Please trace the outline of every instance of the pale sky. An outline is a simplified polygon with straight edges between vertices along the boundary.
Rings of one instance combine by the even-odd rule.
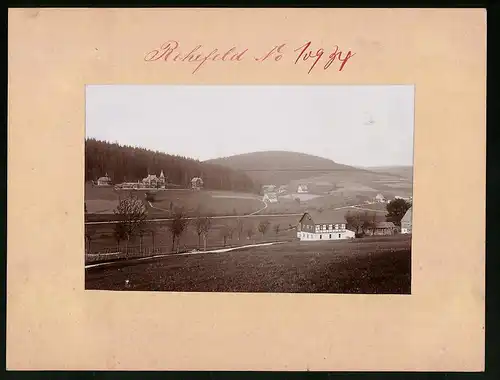
[[[282,150],[312,154],[330,159],[342,164],[357,166],[413,165],[414,91],[413,85],[363,86],[317,85],[297,86],[287,85],[265,86],[223,85],[219,86],[201,85],[93,85],[86,88],[86,136],[203,160],[257,151]]]

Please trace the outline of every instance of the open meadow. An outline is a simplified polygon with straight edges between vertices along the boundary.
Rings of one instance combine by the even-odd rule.
[[[410,294],[411,286],[411,236],[398,235],[385,237],[356,239],[351,241],[307,242],[291,242],[261,247],[254,247],[222,253],[201,253],[181,255],[173,255],[139,261],[131,260],[86,268],[86,289],[201,292],[199,291],[230,292],[325,293],[390,294]]]
[[[87,210],[87,221],[110,219],[120,199],[132,195],[136,196],[144,202],[147,208],[149,217],[168,217],[171,211],[180,207],[189,215],[197,215],[201,214],[214,216],[219,215],[245,215],[258,212],[266,207],[260,196],[255,194],[225,191],[193,191],[189,189],[152,190],[138,189],[116,190],[112,186],[102,187],[85,184],[85,199]],[[146,194],[154,194],[151,201],[146,200]],[[99,216],[93,219],[95,215]]]
[[[234,217],[220,218],[214,218],[207,234],[206,248],[210,249],[273,240],[287,240],[296,237],[296,226],[299,216],[260,216],[259,215],[239,219]],[[129,242],[128,249],[132,251],[141,249],[146,250],[153,249],[168,252],[172,251],[172,233],[168,227],[170,223],[166,222],[150,222],[145,225],[143,234],[133,236]],[[117,242],[114,237],[114,224],[86,225],[87,241],[90,237],[90,248],[87,244],[87,253],[105,253],[116,252],[124,249],[124,242]],[[180,238],[179,245],[182,251],[198,249],[202,243],[197,234],[194,220],[190,220],[185,231]],[[263,236],[258,230],[258,224],[263,221],[269,222],[268,230]]]

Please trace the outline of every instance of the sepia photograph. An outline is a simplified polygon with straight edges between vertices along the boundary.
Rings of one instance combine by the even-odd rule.
[[[413,175],[414,85],[219,85],[87,85],[86,90],[85,177],[84,206],[85,228],[85,290],[204,292],[374,294],[411,294]]]

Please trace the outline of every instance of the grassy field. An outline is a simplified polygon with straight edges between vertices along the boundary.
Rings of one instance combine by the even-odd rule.
[[[306,293],[410,294],[411,282],[411,236],[400,236],[358,239],[354,241],[320,242],[313,243],[296,242],[223,253],[203,253],[194,255],[174,256],[137,262],[118,263],[107,266],[86,269],[86,289],[204,292],[259,292]]]
[[[145,202],[148,210],[148,214],[152,217],[167,217],[172,209],[177,208],[182,208],[188,213],[193,213],[198,210],[210,215],[243,215],[253,213],[263,208],[264,204],[258,195],[225,191],[194,191],[183,189],[175,190],[160,190],[156,192],[154,201],[150,204],[145,201],[145,194],[149,191],[144,189],[132,190],[116,190],[112,187],[99,187],[86,184],[85,189],[85,199],[87,206],[88,215],[87,220],[99,220],[99,218],[92,218],[91,214],[113,214],[113,209],[117,206],[119,198],[128,196],[132,194],[138,197]]]
[[[239,238],[236,228],[237,218],[214,219],[210,230],[207,237],[207,248],[221,247],[225,242],[222,235],[223,229],[228,227],[234,229],[232,238],[227,237],[226,241],[226,245],[231,245],[252,242],[256,242],[272,240],[285,240],[291,238],[296,237],[296,229],[285,231],[291,227],[295,227],[298,222],[299,217],[295,216],[275,217],[256,217],[242,218],[243,226],[243,232]],[[86,232],[91,238],[91,252],[95,253],[109,251],[118,251],[117,243],[113,236],[114,225],[110,224],[101,224],[97,225],[86,225]],[[142,248],[172,247],[172,236],[168,228],[168,222],[157,222],[155,223],[149,223],[146,227],[147,231],[142,238]],[[183,249],[193,249],[198,247],[198,238],[193,221],[191,221],[181,238],[180,245]],[[267,232],[263,237],[257,230],[257,226],[263,220],[269,221],[270,225]],[[129,249],[139,249],[140,237],[134,236],[129,244]],[[250,228],[254,231],[254,235],[250,239],[247,232]],[[279,231],[277,234],[275,229],[279,224]],[[122,241],[121,245],[122,249],[124,245]],[[154,230],[154,234],[150,232]]]

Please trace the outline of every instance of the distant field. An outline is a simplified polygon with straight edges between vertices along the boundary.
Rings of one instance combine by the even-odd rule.
[[[323,242],[310,243],[298,242],[265,247],[256,247],[244,250],[225,253],[209,253],[185,256],[175,256],[143,262],[114,264],[111,266],[86,269],[86,289],[166,291],[261,292],[306,293],[321,293],[410,294],[411,280],[411,237],[399,235],[391,237],[368,238],[351,241]],[[130,281],[125,287],[126,280]]]
[[[135,195],[145,202],[147,206],[148,214],[152,217],[168,216],[170,211],[181,206],[187,212],[193,213],[197,209],[206,214],[219,215],[243,215],[256,212],[264,207],[264,203],[260,200],[260,196],[254,194],[218,191],[165,190],[156,191],[155,200],[149,204],[145,200],[145,194],[150,190],[116,190],[112,187],[99,187],[86,184],[85,191],[85,200],[87,204],[87,210],[89,214],[113,214],[113,209],[117,207],[119,197],[127,196],[131,194]],[[92,220],[97,219],[87,215],[87,220]]]
[[[264,204],[257,195],[241,193],[225,192],[197,191],[162,191],[157,193],[155,200],[152,204],[153,208],[166,210],[170,210],[171,203],[175,207],[182,207],[186,210],[193,211],[199,209],[206,213],[216,215],[243,215],[255,212],[263,208]]]
[[[295,200],[297,198],[298,198],[302,201],[308,201],[317,198],[322,197],[322,195],[305,193],[294,193],[281,197],[282,198],[291,200]]]
[[[372,204],[364,204],[359,206],[359,208],[377,211],[386,213],[387,211],[387,204],[383,203],[374,203]]]
[[[118,200],[95,199],[91,200],[87,200],[86,203],[88,213],[97,214],[114,214],[114,210],[115,210],[118,204]]]
[[[93,186],[87,182],[85,185],[85,200],[118,200],[119,194],[110,186],[105,187]]]

